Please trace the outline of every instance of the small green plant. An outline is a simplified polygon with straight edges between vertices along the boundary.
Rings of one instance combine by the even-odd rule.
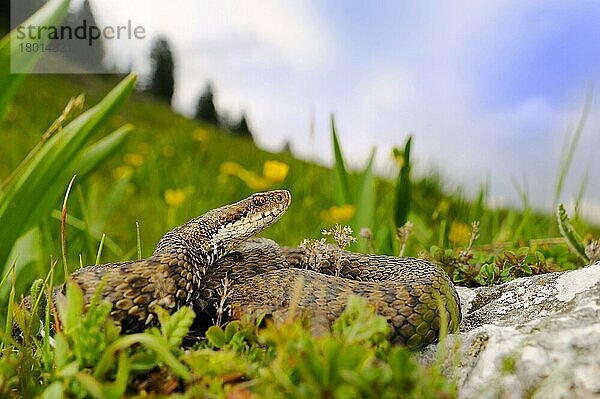
[[[572,225],[567,213],[562,203],[558,205],[557,212],[557,221],[559,228],[561,234],[567,243],[569,247],[584,263],[588,264],[590,260],[586,253],[583,241]]]
[[[23,346],[16,344],[21,363],[26,360],[30,368],[29,372],[19,369],[13,374],[12,383],[25,387],[33,396],[50,397],[61,397],[65,395],[71,397],[122,398],[132,379],[132,375],[149,371],[164,365],[175,375],[183,381],[190,380],[190,371],[177,359],[184,352],[179,348],[194,319],[194,312],[189,308],[185,307],[171,315],[159,309],[160,328],[152,328],[148,332],[128,335],[119,335],[120,328],[110,318],[111,303],[100,301],[101,284],[89,304],[85,308],[82,291],[74,283],[68,283],[66,297],[56,296],[58,318],[54,321],[53,348],[42,345],[36,334],[21,328]],[[20,320],[36,317],[25,309],[17,308]],[[46,327],[43,340],[50,341],[49,331]],[[4,352],[2,362],[6,362],[11,352]],[[33,378],[40,378],[40,383],[31,382],[31,369]],[[50,362],[44,360],[50,354]],[[47,302],[46,310],[52,306]],[[48,348],[41,351],[34,348]],[[28,324],[19,322],[20,326]]]
[[[455,386],[435,369],[418,366],[408,349],[390,345],[386,338],[390,329],[384,318],[375,314],[365,301],[359,298],[351,298],[347,308],[334,325],[332,333],[313,339],[308,332],[297,323],[293,323],[277,328],[272,326],[259,336],[275,345],[276,357],[261,373],[257,383],[257,392],[265,397],[297,397],[301,398],[328,397],[370,398],[395,397],[400,393],[403,398],[456,397]]]
[[[467,256],[463,253],[458,253],[449,249],[443,250],[437,247],[432,247],[429,256],[446,270],[456,284],[473,287],[480,286],[488,286],[503,283],[516,278],[558,270],[555,258],[544,256],[544,251],[527,247],[520,247],[512,249],[506,249],[494,256],[484,252],[477,251]]]
[[[532,243],[532,247],[508,245],[496,254],[486,250],[476,249],[474,243],[479,234],[479,222],[473,223],[468,246],[464,250],[454,249],[443,249],[433,245],[425,255],[440,265],[451,277],[456,284],[468,286],[486,286],[503,283],[519,277],[524,277],[559,270],[558,263],[568,268],[572,267],[569,259],[564,252],[556,249],[557,247],[546,248],[544,243]],[[562,259],[556,259],[557,255]]]
[[[86,312],[84,312],[84,299],[81,291],[74,283],[68,282],[67,287],[67,296],[57,299],[57,305],[60,324],[59,329],[59,334],[63,334],[69,345],[80,368],[91,367],[97,363],[108,344],[116,340],[119,334],[119,330],[109,318],[112,305],[107,302],[100,302],[100,293],[102,289],[103,282],[98,288]]]

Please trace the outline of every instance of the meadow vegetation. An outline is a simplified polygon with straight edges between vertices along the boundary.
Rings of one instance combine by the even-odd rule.
[[[338,224],[351,226],[357,238],[349,249],[384,254],[425,257],[441,265],[457,284],[472,286],[497,284],[521,276],[581,267],[599,258],[598,229],[576,215],[570,218],[561,206],[557,208],[558,217],[533,211],[525,200],[522,209],[491,209],[485,186],[476,198],[466,198],[460,189],[451,189],[434,173],[419,177],[412,175],[411,147],[418,144],[418,135],[410,138],[389,157],[398,178],[391,180],[373,174],[373,154],[363,169],[349,172],[332,116],[331,135],[335,166],[328,168],[294,158],[290,152],[271,153],[258,148],[249,140],[174,113],[167,105],[149,95],[134,91],[135,76],[124,77],[11,75],[8,68],[11,48],[6,37],[0,44],[0,115],[4,115],[0,127],[0,217],[1,319],[0,396],[117,398],[148,393],[186,397],[454,397],[457,391],[452,381],[441,375],[439,364],[423,368],[406,349],[387,343],[387,323],[359,300],[352,301],[329,335],[311,339],[306,325],[292,319],[285,326],[261,328],[245,321],[210,327],[203,340],[191,343],[185,340],[195,314],[187,307],[172,315],[161,314],[159,327],[139,334],[121,335],[108,316],[110,307],[98,300],[84,313],[81,292],[69,286],[66,301],[56,309],[44,300],[44,292],[80,266],[148,257],[161,236],[173,227],[212,208],[236,201],[257,191],[286,187],[292,193],[293,203],[284,218],[262,234],[284,245],[297,245],[305,239],[320,239],[322,231]],[[35,307],[31,313],[17,306],[21,296],[31,292]],[[65,11],[65,0],[52,0],[55,18]],[[559,192],[570,161],[568,157],[556,180]],[[24,65],[34,65],[35,60],[24,60]]]

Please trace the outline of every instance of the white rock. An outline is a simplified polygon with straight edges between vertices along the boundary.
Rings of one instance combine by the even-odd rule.
[[[444,364],[446,372],[457,379],[460,398],[600,398],[600,262],[582,269],[522,278],[497,286],[472,289],[458,287],[463,317],[460,333],[451,336],[445,341],[447,355]],[[433,362],[439,347],[432,344],[419,355],[423,362]]]

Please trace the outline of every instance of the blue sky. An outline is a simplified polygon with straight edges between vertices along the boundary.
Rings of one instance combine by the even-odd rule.
[[[417,174],[436,169],[454,186],[460,185],[473,192],[488,179],[495,204],[519,203],[515,183],[525,186],[534,205],[547,209],[551,206],[560,154],[566,136],[574,127],[582,110],[588,86],[597,84],[600,73],[600,3],[592,1],[565,2],[551,1],[422,2],[404,1],[306,1],[272,0],[233,2],[180,0],[168,3],[155,0],[91,1],[100,24],[115,24],[130,19],[145,26],[150,34],[166,34],[174,50],[177,68],[174,108],[189,115],[207,79],[212,81],[217,91],[217,105],[235,114],[246,110],[260,146],[277,151],[289,140],[298,156],[327,163],[331,161],[328,125],[329,113],[335,113],[344,150],[355,166],[361,166],[373,145],[378,147],[378,166],[383,173],[391,168],[390,147],[402,144],[409,133],[413,133]],[[575,195],[587,169],[591,173],[582,210],[600,222],[600,158],[595,154],[600,146],[600,104],[595,93],[591,111],[563,196],[568,203]],[[109,42],[109,55],[116,64],[126,66],[131,62],[143,73],[150,42],[143,43]],[[315,136],[309,136],[310,119],[314,118]]]

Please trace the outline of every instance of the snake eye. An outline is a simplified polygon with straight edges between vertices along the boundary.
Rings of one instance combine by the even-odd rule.
[[[279,202],[282,202],[283,200],[283,195],[280,193],[279,192],[276,196],[276,200]]]
[[[263,206],[266,202],[264,196],[254,196],[252,200],[254,205],[257,206]]]

